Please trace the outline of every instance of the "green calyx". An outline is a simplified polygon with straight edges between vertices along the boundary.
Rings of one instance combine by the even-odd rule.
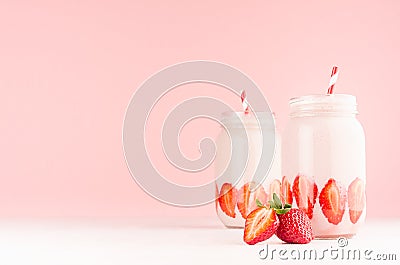
[[[269,203],[270,209],[274,209],[277,214],[283,214],[287,213],[291,209],[292,205],[287,203],[283,204],[279,197],[275,192],[273,195],[273,200],[269,201]],[[257,206],[259,207],[263,207],[268,208],[262,204],[257,198],[256,200]]]

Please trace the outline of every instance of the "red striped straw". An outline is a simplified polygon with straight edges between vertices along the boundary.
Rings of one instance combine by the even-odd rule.
[[[338,73],[337,69],[338,69],[335,65],[332,70],[331,76],[329,84],[329,88],[328,89],[327,94],[331,94],[333,93],[333,89],[336,83],[338,77]]]
[[[246,91],[244,90],[242,90],[241,94],[241,98],[243,109],[245,114],[248,114],[249,112],[249,108],[247,100]]]

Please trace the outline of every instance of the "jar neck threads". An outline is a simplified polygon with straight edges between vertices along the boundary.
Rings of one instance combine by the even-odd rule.
[[[259,126],[264,126],[264,128],[273,129],[275,128],[275,120],[274,113],[268,112],[259,112],[246,114],[243,112],[227,112],[222,114],[221,122],[226,126],[233,128],[241,128],[241,126],[245,126],[247,128],[259,128]]]
[[[312,95],[304,96],[296,98],[292,98],[289,102],[290,108],[290,117],[317,116],[340,116],[355,117],[356,114],[358,114],[357,109],[357,104],[356,99],[353,95],[339,94],[328,94],[324,95]]]

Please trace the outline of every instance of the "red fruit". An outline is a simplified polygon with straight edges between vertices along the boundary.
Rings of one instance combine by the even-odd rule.
[[[261,185],[253,192],[250,191],[252,183],[245,183],[238,192],[237,206],[243,218],[246,219],[247,215],[258,207],[256,203],[256,199],[257,199],[263,204],[265,204],[267,200],[267,195],[264,190],[263,186]]]
[[[364,209],[366,200],[365,189],[365,185],[363,181],[359,178],[357,178],[349,185],[348,192],[348,202],[350,218],[351,222],[354,224],[357,222],[361,215]]]
[[[293,197],[291,189],[291,185],[286,176],[283,176],[282,181],[281,199],[285,205],[285,203],[289,204],[292,204],[293,202]]]
[[[235,207],[237,199],[237,192],[236,188],[231,185],[233,184],[228,183],[224,183],[221,188],[219,198],[219,203],[222,211],[229,216],[233,218],[235,218],[236,214],[235,213]]]
[[[258,208],[256,201],[257,200],[259,200],[262,204],[266,204],[267,202],[268,196],[264,189],[262,185],[260,185],[255,191],[251,193],[250,198],[251,196],[250,200],[251,202],[248,211],[248,213]]]
[[[215,205],[217,211],[218,205],[219,193],[217,184],[215,182]]]
[[[321,191],[319,198],[319,202],[323,213],[330,223],[337,225],[341,222],[345,209],[346,197],[346,193],[345,188],[338,182],[331,178],[330,178],[324,187]]]
[[[291,208],[287,213],[282,214],[278,214],[279,222],[280,222],[278,228],[276,232],[277,237],[284,241],[288,243],[292,243],[305,244],[310,242],[314,237],[310,220],[305,212],[299,209],[295,209]]]
[[[298,208],[304,211],[310,219],[312,219],[314,206],[315,205],[318,194],[318,189],[316,184],[305,176],[303,176],[297,175],[294,181],[293,186],[293,193],[297,203]]]
[[[247,244],[252,245],[257,244],[255,243],[261,242],[269,238],[276,232],[279,222],[275,212],[273,209],[268,209],[265,207],[260,207],[253,211],[248,215],[246,220],[243,239]]]
[[[281,184],[279,180],[275,179],[270,183],[269,187],[268,200],[267,200],[268,202],[273,200],[273,195],[274,193],[279,194],[281,194]]]
[[[246,183],[246,184],[242,186],[240,190],[238,192],[237,206],[243,218],[246,218],[248,213],[249,208],[248,207],[250,195],[249,183]]]

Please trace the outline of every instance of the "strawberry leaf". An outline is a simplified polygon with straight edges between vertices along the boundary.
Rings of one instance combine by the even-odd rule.
[[[268,202],[270,206],[270,208],[276,209],[277,208],[274,202],[275,201],[270,200],[272,201],[268,201]]]
[[[275,192],[273,195],[273,197],[274,203],[276,207],[274,208],[281,209],[282,207],[282,203],[279,197]]]
[[[293,206],[291,204],[287,204],[287,202],[284,206],[284,209],[289,209]]]
[[[260,202],[257,198],[256,200],[256,203],[258,207],[264,207],[264,206],[261,201]]]
[[[275,212],[280,215],[283,214],[285,214],[291,210],[289,209],[285,208],[287,209],[275,209]]]

